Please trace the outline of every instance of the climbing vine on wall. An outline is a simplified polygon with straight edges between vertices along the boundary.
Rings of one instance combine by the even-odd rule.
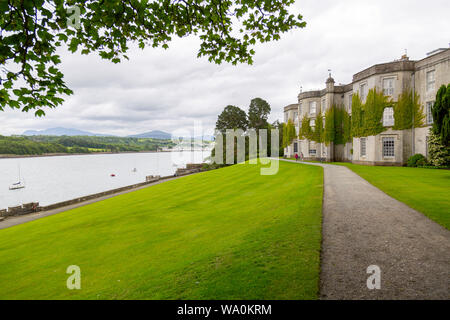
[[[383,112],[386,107],[394,107],[394,114],[395,124],[393,128],[399,130],[407,129],[412,127],[412,117],[414,113],[414,126],[419,127],[423,126],[425,117],[420,101],[419,95],[415,94],[413,99],[413,92],[405,92],[399,96],[397,104],[375,88],[369,91],[365,104],[362,103],[358,93],[355,93],[352,98],[352,111],[350,116],[343,105],[334,105],[326,111],[324,117],[320,112],[315,119],[315,126],[314,131],[310,125],[310,118],[305,114],[302,119],[299,134],[299,139],[305,139],[317,142],[323,142],[328,146],[332,141],[335,145],[344,144],[351,141],[353,137],[364,137],[376,135],[386,130],[383,124]],[[323,118],[325,118],[325,125],[323,125]]]
[[[394,108],[394,117],[395,123],[393,129],[398,130],[411,129],[413,124],[413,117],[414,119],[414,127],[423,127],[425,124],[425,115],[423,111],[423,107],[420,102],[420,96],[415,92],[413,96],[412,90],[406,91],[399,95],[397,103],[395,103]]]
[[[313,138],[313,133],[312,129],[310,125],[310,120],[307,116],[306,114],[305,114],[301,122],[301,126],[299,130],[299,139],[304,140],[302,139],[312,140]]]
[[[352,99],[352,106],[351,127],[351,133],[352,137],[361,137],[363,134],[363,106],[360,98],[358,93],[354,93]]]
[[[392,106],[392,103],[388,97],[384,95],[382,91],[378,91],[375,87],[374,89],[370,89],[367,97],[366,102],[363,106],[363,123],[364,125],[362,130],[363,136],[373,136],[385,131],[382,121],[383,116],[383,112],[386,107]]]
[[[296,131],[295,126],[292,120],[290,119],[289,118],[287,125],[283,126],[283,147],[286,147],[292,143],[292,142],[296,137]]]
[[[313,131],[313,139],[310,140],[320,143],[323,143],[324,141],[324,133],[323,116],[321,112],[317,114],[315,120],[315,127]]]
[[[328,109],[325,113],[325,120],[324,137],[324,141],[327,146],[331,143],[329,142],[335,142],[336,133],[335,128],[335,106],[333,105],[332,107]]]
[[[327,145],[332,141],[335,145],[344,144],[351,141],[351,122],[350,116],[343,105],[334,105],[327,110],[325,117],[325,129],[324,140]]]
[[[352,102],[352,113],[351,124],[352,128],[351,131],[353,137],[363,137],[375,135],[385,131],[382,121],[383,113],[384,109],[393,105],[389,98],[375,88],[374,89],[370,89],[365,104],[362,103],[358,94],[353,95]]]

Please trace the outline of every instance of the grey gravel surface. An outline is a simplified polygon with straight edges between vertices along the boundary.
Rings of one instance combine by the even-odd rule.
[[[323,237],[321,260],[320,291],[320,299],[450,299],[450,231],[429,219],[421,213],[394,199],[369,183],[346,167],[326,164],[304,163],[312,165],[319,165],[324,168]],[[367,286],[368,273],[367,268],[372,265],[378,266],[381,271],[381,289],[369,290]]]

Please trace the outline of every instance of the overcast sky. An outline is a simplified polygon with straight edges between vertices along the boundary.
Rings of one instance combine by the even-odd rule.
[[[424,58],[428,52],[440,47],[448,47],[450,40],[450,20],[448,16],[450,5],[449,0],[379,0],[375,1],[351,0],[340,1],[322,0],[298,0],[292,11],[301,13],[307,23],[306,28],[294,30],[284,35],[280,41],[257,46],[254,65],[217,65],[209,63],[206,58],[197,59],[198,43],[194,37],[172,42],[169,50],[148,48],[132,50],[129,54],[130,60],[117,65],[101,60],[97,55],[84,56],[62,52],[62,68],[68,86],[74,90],[74,95],[67,97],[65,103],[56,109],[47,111],[45,118],[35,118],[33,114],[9,110],[0,113],[1,120],[0,135],[20,134],[27,129],[44,129],[54,127],[66,127],[107,134],[126,135],[156,130],[171,132],[177,129],[189,130],[197,119],[202,122],[204,129],[212,130],[219,113],[229,104],[238,106],[247,111],[251,98],[260,97],[268,101],[272,109],[270,121],[281,120],[283,107],[296,102],[300,86],[305,90],[323,88],[330,68],[337,84],[351,82],[352,75],[374,64],[391,61],[400,58],[406,48],[410,58],[416,60]]]

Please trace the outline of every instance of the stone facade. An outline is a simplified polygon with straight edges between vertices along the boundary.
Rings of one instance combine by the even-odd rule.
[[[394,130],[386,124],[386,130],[379,135],[359,138],[353,138],[353,141],[344,145],[327,145],[305,140],[294,140],[292,144],[285,149],[285,155],[289,157],[302,153],[305,159],[329,161],[347,161],[357,163],[373,165],[403,165],[411,155],[418,153],[428,156],[427,142],[432,119],[430,112],[430,108],[434,102],[437,91],[441,85],[446,85],[450,83],[450,49],[438,49],[428,54],[427,58],[417,61],[412,61],[405,55],[399,60],[387,63],[378,64],[357,73],[353,77],[352,83],[344,85],[335,85],[334,79],[330,76],[326,81],[326,88],[321,90],[302,92],[298,95],[298,103],[290,105],[284,108],[284,121],[293,120],[296,125],[297,132],[301,124],[301,120],[305,115],[314,120],[317,113],[322,112],[322,114],[333,105],[343,105],[351,116],[351,103],[353,93],[359,93],[363,104],[370,89],[376,88],[391,98],[395,102],[400,94],[406,90],[414,90],[420,97],[425,116],[425,127],[402,130]]]

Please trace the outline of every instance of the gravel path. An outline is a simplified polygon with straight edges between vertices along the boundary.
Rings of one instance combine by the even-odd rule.
[[[324,164],[304,163],[324,167],[323,232],[320,293],[321,299],[450,299],[450,231],[429,219],[421,213],[392,198],[366,181],[346,167]],[[369,276],[366,272],[369,265],[378,265],[381,271],[381,289],[368,290],[366,282]]]

